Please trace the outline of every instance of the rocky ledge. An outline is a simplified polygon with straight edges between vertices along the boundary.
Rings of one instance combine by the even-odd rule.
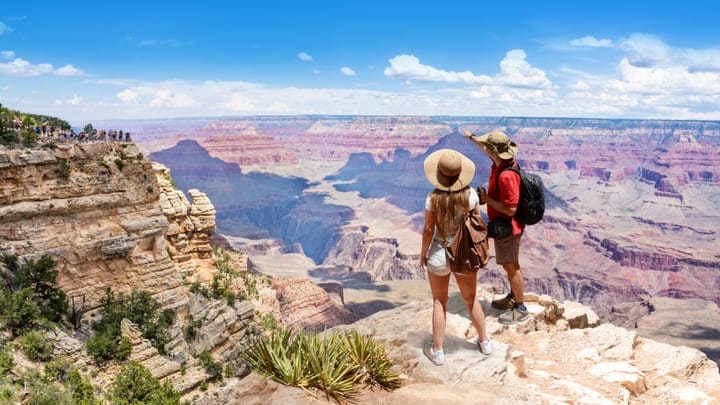
[[[445,341],[445,364],[437,367],[422,355],[422,346],[430,340],[432,305],[430,301],[410,303],[393,309],[376,313],[353,324],[335,327],[371,335],[386,345],[390,356],[396,363],[395,369],[404,380],[403,386],[393,392],[363,391],[358,399],[360,403],[404,404],[440,402],[452,404],[481,403],[588,403],[606,404],[635,403],[673,404],[680,403],[715,403],[720,400],[720,376],[717,365],[698,350],[682,346],[674,346],[638,337],[636,333],[610,324],[600,324],[591,308],[572,302],[561,303],[547,296],[526,294],[526,302],[532,315],[526,322],[508,326],[499,324],[496,317],[499,311],[488,308],[493,294],[482,292],[480,300],[486,308],[487,326],[494,348],[493,355],[487,356],[480,353],[475,342],[477,338],[459,296],[455,295],[449,300]],[[248,404],[283,403],[313,404],[326,402],[313,399],[299,389],[282,386],[265,380],[253,374],[237,386],[236,399]]]

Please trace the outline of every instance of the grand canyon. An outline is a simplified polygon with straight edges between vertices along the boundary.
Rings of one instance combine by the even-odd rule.
[[[680,122],[420,117],[255,117],[108,123],[98,124],[132,129],[136,142],[60,142],[54,145],[0,147],[0,253],[31,259],[47,253],[57,260],[57,282],[74,304],[82,302],[79,323],[71,328],[54,327],[46,332],[56,356],[72,359],[101,396],[120,368],[96,363],[84,348],[92,324],[98,319],[106,287],[118,292],[144,290],[174,315],[165,354],[157,351],[131,320],[122,320],[120,334],[131,343],[129,359],[145,366],[155,378],[170,382],[184,399],[199,404],[250,403],[321,403],[302,390],[273,383],[250,371],[240,355],[270,317],[290,329],[358,331],[383,343],[402,378],[402,387],[392,392],[363,391],[359,399],[371,403],[403,403],[434,398],[457,404],[479,396],[498,403],[578,402],[591,399],[600,403],[701,403],[720,399],[717,359],[718,328],[716,231],[717,227],[717,128],[713,122]],[[427,283],[417,265],[424,195],[430,191],[421,169],[424,156],[441,147],[460,149],[477,162],[476,185],[487,179],[489,162],[458,131],[461,127],[478,133],[493,129],[505,130],[521,144],[520,164],[544,178],[548,208],[543,222],[528,228],[521,259],[527,274],[529,321],[510,326],[499,324],[489,302],[508,288],[501,269],[492,262],[480,274],[479,300],[484,307],[495,350],[491,357],[479,357],[475,336],[457,291],[452,290],[448,307],[447,366],[439,369],[423,358],[420,347],[430,336],[431,305]],[[197,355],[202,352],[224,365],[225,380],[217,383]],[[16,351],[14,356],[22,367],[40,367]],[[240,294],[233,301],[216,295],[220,287]]]
[[[720,352],[711,333],[720,318],[715,305],[720,303],[720,257],[717,230],[720,223],[720,123],[709,121],[616,120],[548,118],[312,116],[288,116],[103,123],[107,125],[133,125],[136,143],[152,159],[168,166],[179,189],[199,188],[209,196],[217,211],[217,232],[232,246],[249,252],[251,265],[271,275],[308,277],[317,282],[340,282],[348,292],[357,285],[424,278],[417,265],[424,196],[431,190],[421,170],[424,157],[438,148],[458,149],[477,163],[475,185],[487,183],[490,161],[458,132],[463,128],[478,134],[501,129],[519,144],[519,165],[541,176],[546,188],[547,213],[541,223],[527,228],[521,255],[528,290],[590,305],[604,321],[656,333],[667,329],[656,312],[659,298],[682,299],[675,305],[663,305],[663,311],[677,318],[693,310],[692,299],[714,304],[690,329],[677,331],[670,338],[697,338],[695,344],[717,360]],[[503,271],[492,262],[479,278],[497,294],[508,291]],[[357,304],[367,312],[394,306],[391,292],[375,299],[375,306]]]

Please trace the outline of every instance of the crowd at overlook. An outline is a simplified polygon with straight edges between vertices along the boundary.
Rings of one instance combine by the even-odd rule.
[[[99,130],[87,125],[84,131],[78,132],[71,128],[67,129],[54,127],[45,122],[40,125],[27,125],[23,126],[23,121],[20,119],[14,119],[14,129],[19,131],[24,128],[34,132],[38,136],[40,140],[69,141],[117,141],[132,142],[131,132],[115,129],[103,129]]]

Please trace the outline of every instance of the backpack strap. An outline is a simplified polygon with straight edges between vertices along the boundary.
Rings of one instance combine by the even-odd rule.
[[[516,173],[522,178],[521,176],[520,169],[516,162],[513,165],[500,168],[496,176],[496,190],[500,191],[499,190],[499,178],[501,173],[507,170],[510,170]]]

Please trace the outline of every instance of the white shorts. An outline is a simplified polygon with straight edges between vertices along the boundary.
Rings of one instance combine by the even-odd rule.
[[[444,276],[450,274],[450,269],[447,264],[445,251],[441,239],[438,237],[434,237],[428,250],[427,257],[426,269],[435,275],[440,276]],[[451,242],[453,237],[449,237],[448,243]]]

